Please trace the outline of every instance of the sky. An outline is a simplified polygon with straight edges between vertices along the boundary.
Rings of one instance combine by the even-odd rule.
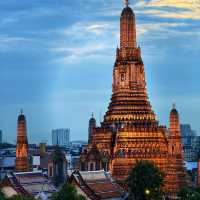
[[[122,0],[30,0],[7,0],[0,2],[0,127],[3,131],[5,141],[13,143],[16,141],[16,129],[17,117],[22,107],[28,121],[27,123],[29,143],[47,142],[51,144],[51,130],[58,128],[71,128],[71,140],[87,140],[88,121],[93,111],[99,125],[107,108],[111,96],[112,74],[116,49],[119,43],[119,17],[124,5]],[[160,124],[168,126],[169,122],[169,112],[174,102],[180,114],[181,123],[189,123],[199,134],[200,126],[200,45],[200,0],[130,0],[130,5],[136,14],[137,28],[137,40],[142,50],[142,56],[145,66],[148,93],[152,105]]]

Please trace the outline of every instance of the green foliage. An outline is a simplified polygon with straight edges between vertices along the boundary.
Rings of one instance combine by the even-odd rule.
[[[7,199],[8,200],[36,200],[32,197],[24,197],[20,195],[16,195],[12,197]]]
[[[178,192],[178,196],[180,200],[199,200],[200,198],[200,188],[184,187],[186,188],[183,188]]]
[[[72,184],[66,183],[62,186],[62,187],[60,191],[56,193],[53,194],[51,198],[51,200],[86,200],[84,196],[78,194],[76,189]]]
[[[129,188],[130,195],[130,199],[139,200],[147,200],[149,199],[158,200],[162,199],[163,195],[163,193],[162,188],[164,179],[164,175],[160,170],[153,162],[144,160],[139,160],[141,161],[137,161],[130,174],[127,180],[127,184]]]
[[[2,191],[0,189],[0,200],[6,200],[6,199]]]

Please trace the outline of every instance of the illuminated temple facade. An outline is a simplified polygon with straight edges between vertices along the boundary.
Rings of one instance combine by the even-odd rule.
[[[21,114],[18,116],[17,127],[17,140],[16,151],[16,155],[15,168],[16,172],[25,172],[29,171],[29,167],[28,150],[28,146],[27,131],[26,118],[22,111],[21,110]]]
[[[145,74],[145,70],[141,55],[141,49],[137,46],[136,31],[136,25],[135,16],[133,10],[129,7],[127,3],[121,14],[120,23],[120,47],[116,51],[116,59],[113,70],[112,98],[100,127],[96,127],[96,122],[89,134],[89,143],[83,151],[80,160],[80,170],[91,171],[103,169],[112,173],[112,177],[117,180],[122,180],[126,179],[136,160],[150,160],[156,163],[166,175],[165,182],[165,190],[175,197],[176,191],[186,184],[186,175],[183,163],[182,150],[180,134],[180,126],[178,113],[174,107],[170,114],[170,128],[168,129],[164,126],[160,126],[150,104],[146,88]]]

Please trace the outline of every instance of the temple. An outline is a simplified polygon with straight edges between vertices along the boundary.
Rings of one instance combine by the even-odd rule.
[[[173,109],[170,115],[170,129],[164,126],[159,125],[154,112],[150,104],[146,88],[145,74],[145,70],[141,55],[141,49],[137,46],[136,27],[135,15],[133,11],[129,6],[128,1],[126,0],[125,7],[121,13],[120,24],[120,47],[116,51],[116,59],[113,70],[112,98],[100,127],[93,127],[90,136],[88,145],[83,151],[80,160],[80,166],[81,170],[85,170],[92,171],[102,169],[111,172],[113,178],[118,181],[126,179],[136,160],[152,160],[166,174],[165,187],[167,192],[173,196],[181,186],[185,184],[185,175],[182,156],[182,149],[180,137],[180,128],[178,114]]]
[[[21,113],[18,118],[17,127],[17,140],[16,151],[16,155],[15,168],[17,172],[25,172],[29,171],[29,167],[28,150],[28,144],[27,135],[26,120],[25,116],[21,110]]]

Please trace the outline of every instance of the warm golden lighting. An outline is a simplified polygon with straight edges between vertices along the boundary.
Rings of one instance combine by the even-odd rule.
[[[100,127],[94,127],[91,139],[85,150],[81,156],[81,162],[80,166],[81,170],[88,170],[90,162],[95,162],[96,170],[107,168],[111,173],[113,178],[120,181],[126,179],[136,160],[140,160],[147,159],[152,161],[168,176],[165,176],[165,184],[163,189],[171,195],[175,195],[180,188],[186,184],[186,176],[183,165],[181,140],[180,133],[180,126],[178,112],[173,108],[170,117],[170,127],[169,131],[165,126],[160,126],[152,109],[146,89],[145,72],[144,66],[142,61],[141,50],[137,45],[136,28],[135,16],[133,11],[128,5],[128,0],[126,2],[127,7],[123,8],[120,20],[120,47],[116,51],[116,60],[113,71],[112,97],[103,121]],[[151,195],[152,191],[146,188],[142,192],[147,196]]]
[[[150,190],[146,189],[145,192],[146,195],[149,195],[150,194]]]

